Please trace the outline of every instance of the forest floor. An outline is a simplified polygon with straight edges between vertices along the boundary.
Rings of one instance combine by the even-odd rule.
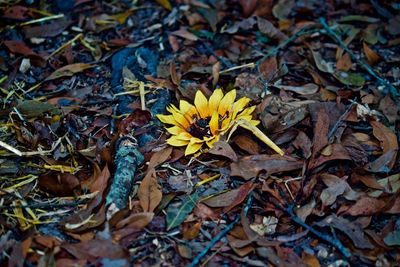
[[[400,165],[399,161],[400,53],[400,4],[393,1],[198,0],[112,1],[77,0],[35,1],[2,0],[0,6],[0,266],[378,266],[400,266]]]

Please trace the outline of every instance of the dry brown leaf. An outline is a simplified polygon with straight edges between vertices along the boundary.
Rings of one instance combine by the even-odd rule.
[[[209,206],[214,208],[219,207],[226,207],[230,205],[234,200],[238,194],[239,193],[239,189],[233,189],[233,190],[226,192],[210,198],[203,201],[201,202]]]
[[[228,143],[224,141],[217,141],[209,151],[209,153],[216,155],[223,156],[228,158],[235,162],[238,159],[236,153]]]
[[[293,158],[289,156],[270,155],[262,154],[260,155],[248,156],[242,157],[236,162],[231,163],[231,176],[240,176],[247,180],[257,176],[260,171],[265,170],[267,173],[269,175],[280,172],[297,170],[303,168],[303,161],[298,159]]]
[[[118,229],[125,228],[133,228],[139,230],[140,230],[147,226],[152,220],[154,216],[154,212],[143,212],[139,213],[134,213],[129,216],[128,217],[123,219],[116,224],[116,228]]]
[[[383,153],[385,153],[389,151],[394,149],[398,149],[398,144],[396,135],[392,132],[392,130],[381,123],[377,121],[371,121],[370,123],[373,128],[373,133],[375,137],[379,140],[383,149]]]
[[[98,175],[90,186],[90,192],[93,192],[91,193],[98,191],[100,195],[103,195],[104,190],[106,189],[108,184],[108,180],[110,177],[110,172],[108,168],[108,165],[106,164],[103,170]]]
[[[363,50],[369,64],[372,65],[373,65],[379,62],[381,58],[376,52],[374,52],[364,41],[363,46]]]
[[[56,70],[48,76],[45,80],[46,81],[48,81],[56,79],[63,77],[68,77],[72,76],[77,73],[81,72],[87,69],[95,67],[95,65],[83,63],[75,63],[73,64],[67,65]]]
[[[346,72],[350,70],[352,66],[352,62],[349,54],[347,53],[345,53],[339,60],[338,58],[336,65],[337,69],[344,71],[346,71]]]
[[[148,212],[153,212],[157,206],[158,206],[161,201],[162,197],[162,192],[159,188],[159,186],[157,182],[157,178],[156,173],[154,169],[152,169],[148,171],[148,172],[142,181],[142,182],[139,187],[138,194],[139,199],[141,207],[143,208],[143,211]]]
[[[345,213],[354,216],[365,216],[377,214],[381,212],[386,203],[382,200],[381,200],[374,198],[368,197],[364,197],[360,199],[355,203],[355,204],[348,209]]]
[[[224,208],[223,212],[226,213],[236,206],[240,204],[245,200],[249,193],[253,190],[255,186],[254,186],[253,182],[250,181],[240,186],[237,194],[233,200],[230,204],[230,205]]]
[[[154,153],[151,158],[149,163],[148,168],[150,170],[167,161],[170,156],[172,152],[173,148],[169,146],[169,147],[166,148],[161,150]]]

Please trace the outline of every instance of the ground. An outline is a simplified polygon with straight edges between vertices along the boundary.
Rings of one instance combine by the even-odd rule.
[[[397,266],[400,259],[400,165],[399,161],[400,5],[393,1],[196,0],[114,1],[67,0],[60,1],[9,0],[0,2],[0,92],[2,99],[0,117],[0,265],[5,266],[348,266]]]

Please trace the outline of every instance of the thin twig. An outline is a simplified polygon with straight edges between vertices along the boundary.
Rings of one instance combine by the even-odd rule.
[[[390,93],[394,99],[395,100],[399,95],[398,91],[387,79],[383,78],[378,74],[364,61],[356,57],[356,56],[346,45],[336,33],[330,28],[325,19],[326,18],[321,18],[319,19],[320,23],[326,32],[326,34],[336,41],[341,48],[348,53],[352,60],[353,60],[358,63],[358,65],[368,72],[371,76],[372,76],[381,84],[388,88]],[[400,105],[399,101],[396,101],[397,103],[398,108]]]
[[[207,245],[193,260],[188,266],[189,267],[194,267],[199,265],[201,258],[205,256],[209,251],[212,247],[214,247],[216,243],[222,239],[228,232],[232,230],[235,224],[240,220],[240,216],[238,214],[233,221],[228,225],[217,235],[210,241]],[[251,193],[248,197],[248,199],[244,208],[246,215],[252,202],[252,196]]]
[[[347,248],[343,246],[339,239],[334,236],[333,237],[322,233],[315,229],[311,226],[308,225],[300,218],[293,212],[293,205],[288,205],[290,206],[286,208],[287,209],[283,208],[282,209],[287,212],[290,218],[296,223],[308,230],[321,239],[329,243],[335,247],[347,258],[351,257],[351,253],[347,250]]]

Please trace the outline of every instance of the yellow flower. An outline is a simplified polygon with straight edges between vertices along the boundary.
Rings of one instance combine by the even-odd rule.
[[[218,141],[220,136],[223,135],[239,122],[241,126],[245,123],[245,128],[251,128],[259,124],[259,120],[252,120],[252,114],[256,106],[246,107],[251,100],[245,96],[235,102],[236,96],[236,90],[232,90],[224,95],[221,89],[216,89],[208,100],[201,91],[197,91],[193,105],[183,99],[179,102],[179,108],[171,104],[167,109],[172,115],[157,115],[160,121],[174,126],[165,129],[172,135],[166,142],[173,146],[186,146],[185,155],[193,154],[200,150],[205,145],[212,149],[213,144]]]

